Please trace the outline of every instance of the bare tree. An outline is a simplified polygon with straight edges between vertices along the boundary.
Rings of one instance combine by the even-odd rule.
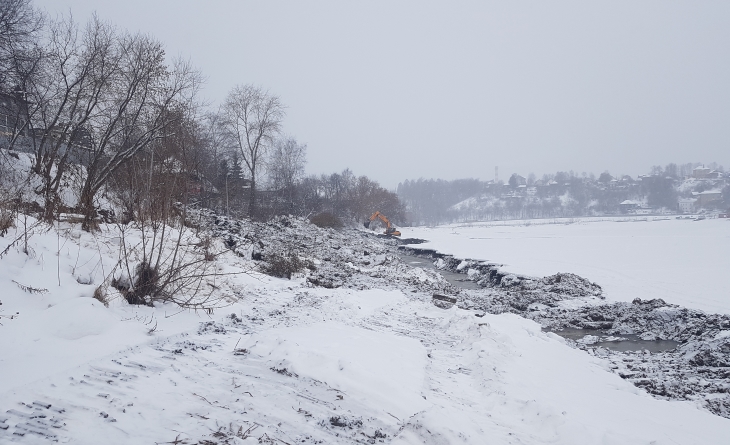
[[[90,146],[87,151],[86,174],[79,201],[79,205],[85,216],[83,228],[87,230],[91,229],[95,215],[95,196],[115,171],[158,138],[163,137],[166,130],[177,117],[182,117],[185,113],[171,113],[170,111],[191,106],[202,81],[200,73],[187,62],[178,60],[170,67],[165,64],[165,52],[160,42],[146,35],[127,35],[118,40],[120,59],[117,74],[109,88],[104,105],[89,123]]]
[[[263,167],[266,155],[280,129],[282,120],[285,114],[284,107],[278,97],[252,85],[236,86],[228,95],[222,108],[223,117],[222,122],[230,144],[239,150],[251,180],[248,208],[249,217],[256,217],[256,195],[258,174]]]
[[[45,219],[51,219],[58,204],[58,193],[70,156],[78,149],[88,148],[88,129],[91,122],[96,116],[119,69],[120,57],[115,47],[116,39],[115,32],[111,25],[93,17],[82,33],[71,18],[51,22],[48,38],[36,74],[27,78],[27,91],[31,104],[27,108],[27,119],[36,129],[31,139],[35,153],[34,170],[41,178],[42,182],[36,191],[44,197]]]
[[[43,15],[33,7],[30,0],[0,0],[0,84],[6,87],[17,82],[15,68],[18,63],[22,63],[34,46],[37,35],[43,24]]]
[[[2,99],[0,106],[0,126],[2,130],[2,145],[10,150],[16,148],[16,143],[21,142],[25,144],[28,141],[20,136],[27,136],[29,127],[27,117],[28,105],[26,89],[27,80],[36,73],[41,56],[39,41],[40,30],[44,21],[43,15],[31,5],[30,0],[0,0],[0,95]]]
[[[207,112],[202,117],[202,136],[212,157],[210,160],[213,166],[218,166],[220,161],[225,159],[228,151],[226,145],[226,138],[222,123],[222,112]]]
[[[303,178],[306,161],[306,144],[301,145],[292,137],[287,137],[282,139],[278,139],[274,145],[272,150],[267,169],[272,188],[279,191],[284,195],[291,210],[294,199],[294,194],[297,183]]]

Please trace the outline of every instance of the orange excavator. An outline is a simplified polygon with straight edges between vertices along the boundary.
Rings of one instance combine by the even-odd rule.
[[[385,235],[396,236],[401,236],[401,232],[399,231],[393,226],[391,224],[387,217],[377,210],[364,224],[365,228],[369,228],[370,223],[376,219],[380,219],[386,226]]]

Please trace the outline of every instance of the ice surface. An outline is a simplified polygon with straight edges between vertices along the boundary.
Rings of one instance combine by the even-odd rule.
[[[730,313],[730,289],[724,277],[730,269],[730,255],[726,254],[730,242],[730,221],[725,219],[709,219],[701,221],[667,219],[639,221],[622,220],[606,221],[584,219],[552,224],[548,221],[479,223],[434,227],[402,228],[403,237],[428,239],[428,243],[418,245],[462,258],[486,260],[504,265],[503,269],[508,272],[540,277],[562,272],[575,273],[602,286],[607,299],[615,301],[631,301],[636,298],[647,299],[661,298],[670,303],[715,313]]]

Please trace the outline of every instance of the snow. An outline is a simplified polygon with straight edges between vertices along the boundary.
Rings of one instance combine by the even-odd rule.
[[[603,286],[605,296],[612,301],[631,301],[636,298],[647,299],[661,298],[670,303],[714,313],[730,314],[727,280],[722,279],[730,268],[730,258],[726,246],[730,245],[730,225],[726,219],[709,219],[701,221],[647,218],[642,220],[623,218],[612,220],[583,219],[550,221],[477,223],[434,227],[400,228],[404,238],[420,238],[430,241],[417,246],[464,258],[486,260],[503,265],[505,272],[541,277],[561,272],[574,273]]]
[[[712,432],[698,431],[690,426],[703,418],[686,403],[656,401],[616,376],[605,372],[604,364],[600,359],[585,360],[578,350],[558,346],[555,340],[540,335],[535,325],[513,316],[505,316],[490,320],[490,327],[504,336],[499,339],[521,353],[505,355],[498,342],[485,340],[479,343],[489,348],[483,352],[506,358],[497,369],[506,391],[505,396],[513,402],[507,405],[509,418],[541,426],[532,442],[628,444],[632,443],[712,443],[717,440]],[[681,417],[685,407],[688,418]],[[541,363],[538,368],[531,363]]]
[[[290,372],[327,382],[329,386],[367,404],[378,406],[400,418],[407,418],[425,409],[427,405],[422,397],[425,374],[426,356],[425,348],[416,340],[388,333],[376,332],[335,322],[329,322],[300,327],[270,330],[253,336],[245,345],[252,353],[265,358],[276,368],[287,368]]]
[[[42,444],[55,442],[79,444],[174,443],[188,444],[343,443],[442,444],[446,443],[677,444],[726,444],[730,420],[711,414],[694,403],[657,400],[611,371],[607,361],[571,347],[556,334],[542,332],[538,324],[513,314],[479,314],[454,307],[446,310],[435,307],[417,283],[434,281],[430,272],[417,268],[399,284],[391,278],[399,266],[393,258],[355,271],[358,287],[329,289],[311,286],[303,276],[289,281],[252,272],[224,277],[216,286],[237,297],[226,307],[213,313],[182,311],[171,305],[132,307],[116,296],[107,307],[92,297],[94,290],[112,270],[118,259],[118,236],[113,225],[94,235],[63,225],[61,234],[48,227],[30,237],[31,256],[12,247],[0,261],[1,314],[21,313],[17,319],[0,319],[0,443]],[[350,237],[349,252],[362,251],[365,241],[356,231],[316,233],[320,243],[340,247]],[[250,270],[251,261],[229,252],[215,259],[221,270]],[[438,247],[450,252],[470,246],[441,228],[429,232],[453,243]],[[0,252],[16,237],[12,232],[0,240]],[[47,292],[29,293],[13,281]]]

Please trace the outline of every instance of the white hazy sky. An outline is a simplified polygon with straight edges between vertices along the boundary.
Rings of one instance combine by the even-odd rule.
[[[400,181],[421,177],[451,179],[469,177],[492,179],[497,165],[502,180],[514,172],[543,174],[558,171],[644,174],[655,164],[716,161],[730,168],[730,2],[724,1],[440,1],[333,1],[135,0],[113,1],[71,0],[35,0],[36,5],[53,13],[72,11],[77,20],[85,20],[93,11],[123,28],[150,33],[165,43],[169,54],[187,57],[207,75],[206,97],[216,105],[235,84],[255,83],[269,89],[288,105],[285,131],[308,145],[308,173],[330,173],[348,167],[393,189]]]

